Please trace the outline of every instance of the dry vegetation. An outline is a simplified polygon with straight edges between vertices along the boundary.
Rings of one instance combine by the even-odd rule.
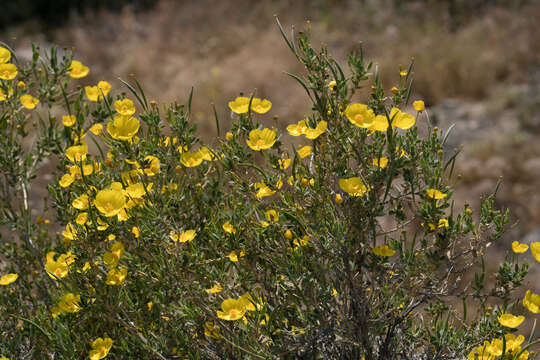
[[[152,11],[136,14],[128,7],[119,15],[105,12],[72,18],[70,24],[47,35],[25,34],[22,28],[9,30],[9,35],[18,37],[18,48],[27,49],[30,41],[51,42],[75,49],[79,57],[92,66],[91,81],[134,75],[143,83],[151,96],[167,101],[184,98],[191,86],[195,86],[198,114],[204,125],[210,117],[210,101],[222,105],[240,89],[248,93],[256,89],[260,95],[271,97],[286,122],[303,116],[307,105],[301,98],[301,89],[285,85],[292,81],[281,72],[299,70],[299,66],[284,45],[275,25],[272,14],[278,14],[285,25],[300,25],[307,19],[311,20],[314,37],[327,44],[339,58],[363,43],[366,53],[386,72],[384,82],[390,88],[396,80],[390,69],[397,71],[400,64],[406,67],[412,56],[420,70],[415,73],[415,92],[429,104],[433,105],[448,97],[477,100],[486,97],[494,88],[505,84],[526,81],[531,67],[540,63],[540,5],[532,4],[516,9],[492,7],[454,31],[450,31],[449,20],[444,6],[433,2],[413,2],[397,10],[391,1],[277,1],[273,2],[227,1],[210,1],[184,2],[163,0]],[[213,131],[208,124],[204,131]]]

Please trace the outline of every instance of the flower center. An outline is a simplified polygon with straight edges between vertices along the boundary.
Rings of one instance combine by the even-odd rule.
[[[361,114],[356,114],[354,117],[354,119],[355,121],[361,123],[359,122],[363,122],[364,118]]]

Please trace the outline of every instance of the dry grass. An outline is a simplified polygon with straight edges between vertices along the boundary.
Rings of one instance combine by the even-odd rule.
[[[134,75],[140,80],[151,97],[164,101],[184,100],[191,86],[195,86],[196,94],[195,100],[196,118],[201,124],[203,133],[214,132],[209,103],[214,102],[226,116],[226,102],[241,91],[249,93],[256,89],[259,95],[270,98],[275,104],[274,113],[288,123],[296,121],[309,110],[300,88],[281,72],[286,71],[297,72],[301,69],[286,47],[277,29],[272,14],[278,14],[286,26],[295,25],[302,29],[307,18],[311,20],[314,39],[327,44],[334,55],[343,60],[346,53],[357,48],[361,41],[368,55],[383,69],[384,83],[390,88],[397,79],[398,65],[406,66],[413,56],[416,62],[415,91],[431,105],[447,97],[480,99],[502,83],[523,81],[527,75],[527,69],[540,62],[540,24],[537,20],[540,15],[540,3],[516,10],[492,8],[480,17],[454,32],[449,32],[444,8],[417,2],[396,11],[391,1],[368,2],[330,1],[299,2],[282,0],[273,2],[227,1],[210,1],[186,2],[163,0],[150,12],[135,15],[128,7],[120,15],[103,12],[81,18],[74,16],[67,28],[61,28],[50,35],[51,41],[75,49],[78,58],[91,65],[91,81]],[[27,46],[30,41],[45,41],[33,35],[25,35],[18,40],[19,46]]]

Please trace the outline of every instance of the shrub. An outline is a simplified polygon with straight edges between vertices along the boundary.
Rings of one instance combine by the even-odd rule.
[[[396,74],[399,83],[387,94],[372,63],[365,63],[362,53],[347,56],[348,73],[325,50],[315,51],[309,42],[309,30],[289,39],[277,22],[287,45],[306,69],[304,76],[289,75],[302,86],[313,105],[309,117],[288,126],[285,133],[269,125],[272,103],[253,94],[230,101],[232,125],[222,136],[222,124],[216,116],[217,139],[203,145],[191,120],[191,94],[184,105],[161,106],[147,99],[140,85],[123,82],[130,97],[103,81],[83,88],[72,85],[88,74],[89,68],[67,55],[59,57],[55,49],[42,56],[36,47],[30,64],[21,64],[5,44],[0,53],[0,168],[0,224],[4,226],[0,291],[1,354],[13,358],[123,358],[166,359],[183,358],[226,359],[303,358],[358,359],[494,359],[528,359],[536,338],[513,334],[524,318],[513,313],[538,313],[539,296],[529,291],[523,301],[512,295],[527,274],[528,264],[517,260],[530,246],[516,242],[495,274],[485,274],[485,249],[500,239],[508,220],[508,212],[494,208],[495,193],[484,199],[477,216],[468,205],[461,212],[453,205],[451,182],[457,153],[444,156],[443,145],[448,135],[431,126],[422,101],[414,101],[414,115],[404,110],[410,99],[412,65]],[[53,222],[33,214],[30,202],[42,165],[53,157],[59,161],[54,181],[49,184],[45,207],[52,206]],[[356,101],[354,93],[371,84],[370,97]],[[530,244],[532,254],[540,261],[539,243]],[[418,123],[426,124],[427,134],[420,137]],[[294,147],[291,136],[301,139],[300,147]],[[52,225],[63,227],[59,234],[51,230]]]

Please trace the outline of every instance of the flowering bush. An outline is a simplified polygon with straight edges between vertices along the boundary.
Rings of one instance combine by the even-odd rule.
[[[521,322],[539,312],[540,296],[529,290],[523,300],[513,295],[527,274],[529,264],[519,261],[530,245],[515,243],[495,275],[495,283],[488,284],[483,258],[487,247],[501,238],[508,220],[508,213],[494,208],[495,194],[484,199],[477,216],[468,205],[461,211],[453,205],[451,184],[457,153],[445,156],[443,149],[447,134],[431,126],[423,101],[414,101],[412,113],[406,110],[411,91],[411,67],[399,70],[396,86],[387,94],[371,64],[365,64],[362,53],[348,55],[348,73],[323,49],[316,52],[309,43],[309,31],[284,41],[307,71],[303,76],[290,75],[303,87],[313,106],[311,116],[286,126],[286,132],[267,126],[273,103],[252,95],[231,100],[232,127],[222,136],[222,126],[216,114],[217,138],[203,145],[191,120],[191,94],[184,105],[161,106],[147,99],[140,85],[124,83],[128,96],[104,81],[81,87],[90,68],[66,55],[60,58],[53,47],[48,55],[34,48],[32,62],[22,65],[5,43],[0,49],[0,225],[11,231],[3,232],[0,275],[0,354],[9,358],[63,358],[228,359],[304,358],[355,359],[532,359],[535,337],[518,332]],[[52,207],[54,222],[32,215],[29,200],[41,166],[51,158],[58,158],[57,178],[49,184],[46,205]],[[530,252],[540,262],[540,243],[531,243]],[[426,137],[419,136],[417,122],[428,128]],[[298,148],[290,145],[295,136],[303,142]],[[370,96],[358,95],[370,84]],[[60,233],[51,232],[51,225],[62,226]]]

